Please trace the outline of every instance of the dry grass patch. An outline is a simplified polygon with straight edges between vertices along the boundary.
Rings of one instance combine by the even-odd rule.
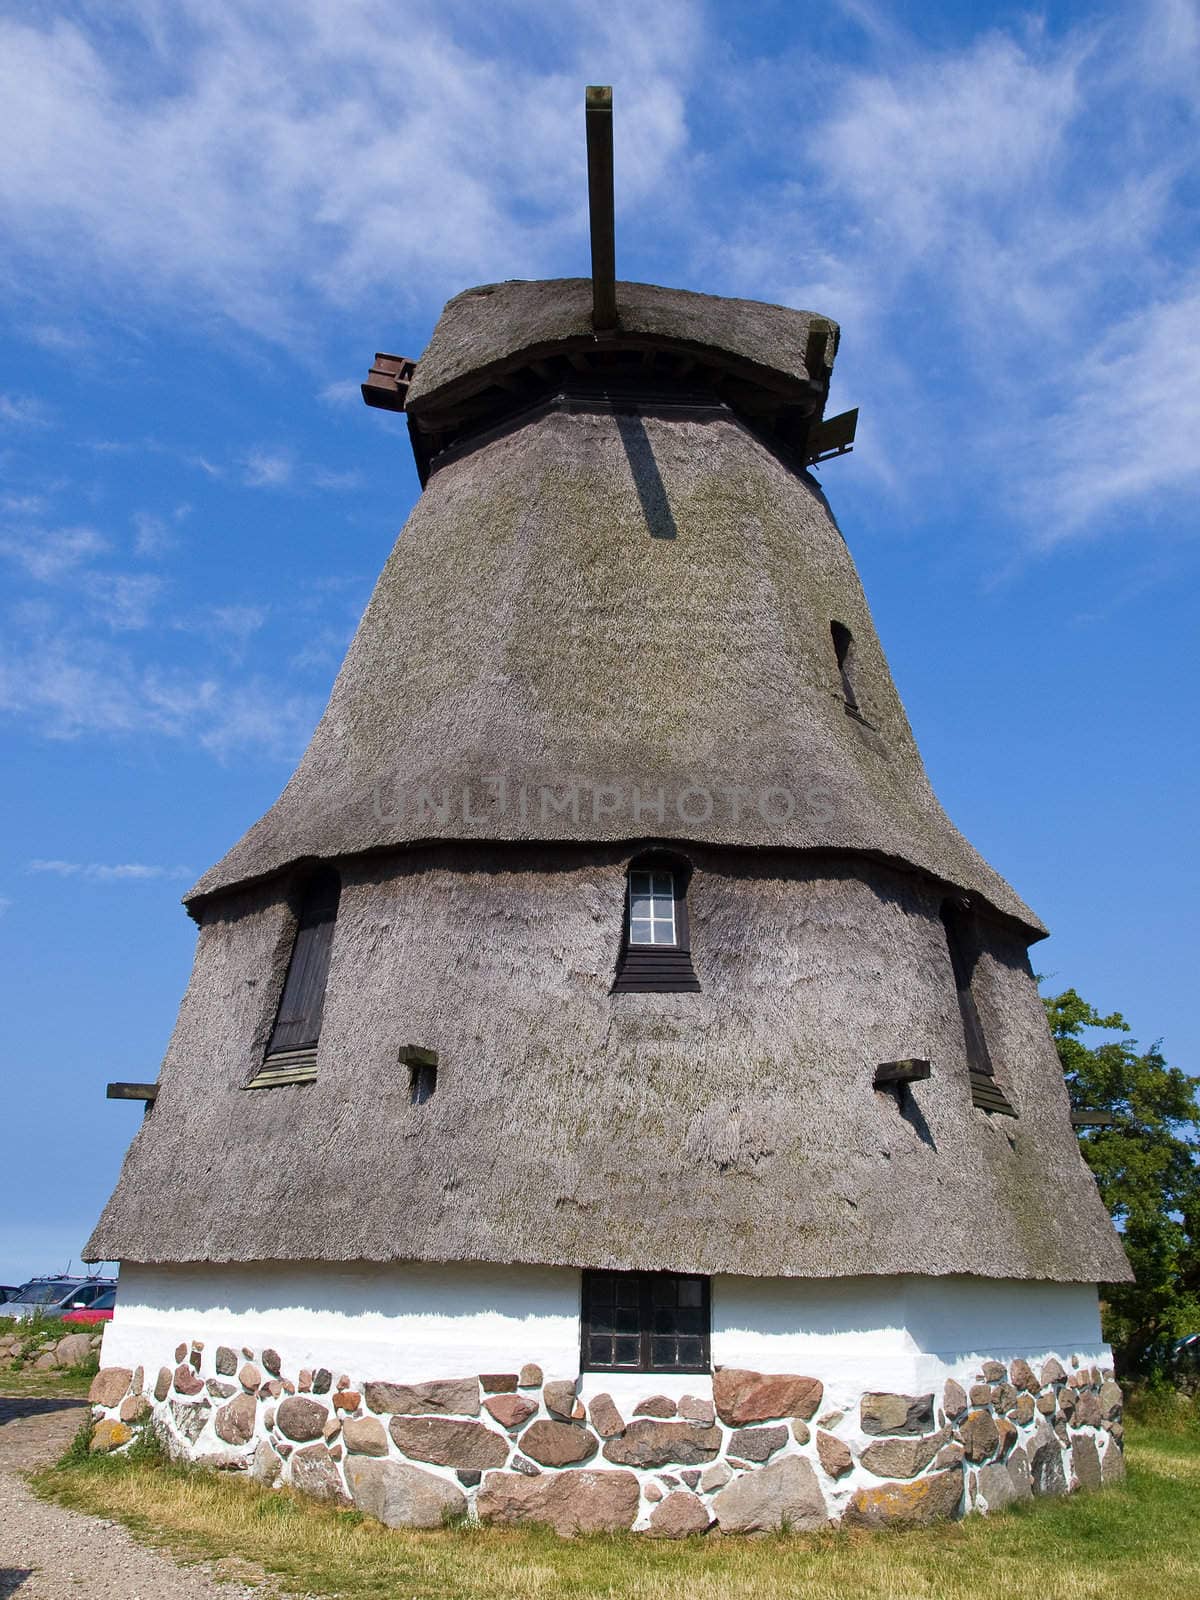
[[[671,1544],[626,1535],[561,1540],[546,1532],[464,1528],[427,1533],[388,1530],[355,1513],[322,1506],[287,1491],[265,1491],[241,1478],[166,1465],[144,1452],[140,1458],[87,1460],[79,1453],[34,1478],[37,1493],[81,1510],[116,1518],[140,1538],[185,1559],[236,1557],[261,1569],[282,1593],[363,1600],[592,1600],[750,1600],[797,1595],[807,1600],[1174,1600],[1200,1592],[1200,1441],[1195,1436],[1143,1429],[1131,1441],[1129,1482],[1100,1494],[1031,1505],[1017,1512],[902,1534],[780,1536],[753,1540],[706,1538]]]

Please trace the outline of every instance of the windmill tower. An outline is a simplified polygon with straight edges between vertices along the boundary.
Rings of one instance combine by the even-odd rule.
[[[593,277],[480,286],[449,301],[419,362],[377,356],[363,395],[406,416],[424,490],[385,567],[308,749],[279,800],[187,897],[200,931],[194,972],[157,1085],[124,1087],[151,1102],[87,1255],[122,1260],[121,1293],[95,1394],[115,1438],[142,1392],[177,1451],[223,1457],[402,1524],[438,1523],[447,1509],[496,1520],[673,1532],[915,1520],[1095,1483],[1120,1471],[1120,1400],[1099,1331],[1096,1284],[1129,1275],[1121,1246],[1075,1143],[1067,1097],[1026,954],[1042,924],[948,821],[932,793],[845,543],[809,466],[851,446],[854,418],[823,419],[839,329],[810,312],[615,280],[610,92],[587,91]]]

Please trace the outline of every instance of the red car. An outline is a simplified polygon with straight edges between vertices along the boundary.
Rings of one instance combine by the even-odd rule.
[[[113,1289],[97,1297],[91,1306],[84,1309],[68,1311],[59,1319],[65,1323],[90,1325],[112,1320],[117,1291]]]

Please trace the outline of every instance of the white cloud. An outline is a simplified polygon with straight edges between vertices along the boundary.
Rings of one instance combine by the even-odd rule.
[[[128,10],[112,25],[98,14],[0,21],[0,98],[23,139],[0,150],[0,215],[8,223],[9,259],[36,256],[49,276],[90,274],[97,290],[116,287],[147,302],[194,298],[243,324],[276,336],[294,324],[298,297],[308,293],[339,302],[378,286],[420,300],[438,298],[440,286],[531,270],[547,246],[568,236],[583,246],[581,83],[601,65],[622,71],[622,197],[630,202],[657,184],[683,137],[683,98],[674,77],[698,47],[703,15],[684,0],[661,0],[652,8],[620,0],[601,10],[579,0],[523,0],[496,16],[472,0],[409,0],[401,16],[387,0],[283,0],[267,10],[229,0],[180,0]]]
[[[14,516],[39,516],[45,511],[47,502],[43,496],[31,494],[0,494],[0,512]]]
[[[1117,507],[1186,507],[1193,485],[1197,342],[1187,323],[1200,277],[1200,249],[1183,205],[1200,148],[1200,76],[1170,81],[1160,42],[1172,35],[1183,53],[1196,51],[1197,8],[1163,0],[1139,15],[1100,15],[1081,28],[1051,30],[1034,20],[947,51],[884,28],[871,6],[849,5],[880,44],[878,64],[831,67],[817,121],[793,102],[796,62],[758,71],[753,88],[773,144],[797,150],[798,160],[768,194],[753,187],[697,258],[710,275],[732,262],[744,291],[829,313],[844,323],[836,400],[863,405],[856,473],[872,473],[891,498],[967,495],[975,508],[1007,505],[1016,537],[1036,546],[1103,526]],[[1011,489],[1014,460],[1039,462],[1040,477],[1023,472],[1017,496]]]
[[[363,478],[361,473],[354,469],[342,471],[320,468],[316,468],[312,474],[313,485],[320,490],[339,492],[354,490],[362,486]]]
[[[146,557],[155,557],[168,553],[178,542],[174,532],[163,518],[144,511],[137,511],[133,516],[135,535],[134,546],[137,554]]]
[[[325,404],[332,408],[346,410],[355,409],[363,404],[361,389],[361,380],[345,379],[331,382],[320,391],[318,398]]]
[[[52,583],[60,581],[84,563],[109,549],[108,542],[92,527],[81,526],[49,530],[29,528],[0,534],[0,552],[25,570],[29,576],[40,582]]]
[[[243,483],[249,487],[282,488],[291,481],[294,467],[294,460],[290,452],[280,450],[272,451],[259,449],[251,452],[245,457],[243,464]]]
[[[310,344],[313,319],[335,308],[396,303],[425,315],[466,282],[587,269],[581,84],[616,79],[619,248],[650,262],[687,256],[693,286],[810,306],[847,325],[837,397],[865,405],[856,472],[872,472],[891,499],[975,477],[995,489],[1017,446],[1086,411],[1099,369],[1115,361],[1110,332],[1184,302],[1200,257],[1187,207],[1200,123],[1200,13],[1194,0],[1150,0],[1142,8],[1097,8],[1078,26],[1024,14],[951,47],[934,47],[873,0],[839,0],[862,34],[858,58],[823,59],[800,29],[777,58],[750,59],[720,8],[673,0],[596,6],[583,0],[406,0],[401,27],[388,0],[281,0],[269,9],[238,0],[141,0],[112,21],[100,6],[0,20],[0,94],[24,141],[0,147],[0,270],[33,299],[30,327],[74,326],[42,311],[40,299],[136,306],[138,324],[176,315],[229,319],[266,337]],[[1178,495],[1186,480],[1174,464],[1156,468],[1149,431],[1133,428],[1125,444],[1137,459],[1095,476],[1088,453],[1055,448],[1055,521],[1080,532],[1141,495]],[[354,486],[278,447],[263,446],[229,466],[193,453],[195,470],[257,488]],[[358,405],[358,380],[346,376],[320,391],[327,406]]]
[[[11,897],[0,894],[0,917],[4,916],[14,903]]]
[[[111,629],[120,632],[144,629],[149,625],[154,608],[165,587],[163,580],[155,575],[143,574],[93,572],[86,575],[84,586],[94,615]]]
[[[190,867],[155,865],[135,862],[114,864],[94,863],[82,863],[59,859],[33,859],[28,864],[27,871],[66,877],[78,877],[97,882],[121,882],[166,879],[191,879],[194,875]]]
[[[43,402],[35,397],[0,393],[0,421],[19,427],[44,426],[49,420],[49,412]],[[2,38],[2,28],[0,28],[0,38]]]
[[[243,751],[290,762],[299,756],[322,708],[317,697],[294,693],[259,678],[229,682],[216,674],[140,660],[101,638],[55,628],[52,618],[36,617],[26,639],[18,643],[0,639],[0,711],[28,720],[45,738],[72,739],[84,736],[133,737],[149,735],[193,742],[224,761]]]
[[[1047,546],[1100,522],[1131,502],[1152,503],[1160,496],[1174,492],[1195,496],[1200,484],[1200,336],[1200,276],[1177,297],[1143,308],[1110,329],[1083,358],[1072,376],[1071,393],[1062,411],[1048,424],[1040,446],[1049,468],[1029,515],[1046,511],[1039,541]]]

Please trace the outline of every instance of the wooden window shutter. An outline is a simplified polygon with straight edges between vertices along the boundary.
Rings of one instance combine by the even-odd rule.
[[[320,1033],[324,998],[340,895],[340,881],[336,872],[321,872],[309,881],[302,900],[297,930],[278,1013],[267,1051],[267,1056],[315,1047]]]
[[[941,915],[954,976],[962,1024],[973,1105],[978,1109],[1010,1116],[1017,1114],[996,1081],[990,1053],[972,987],[975,967],[979,951],[978,933],[970,916],[949,900],[941,906]]]

